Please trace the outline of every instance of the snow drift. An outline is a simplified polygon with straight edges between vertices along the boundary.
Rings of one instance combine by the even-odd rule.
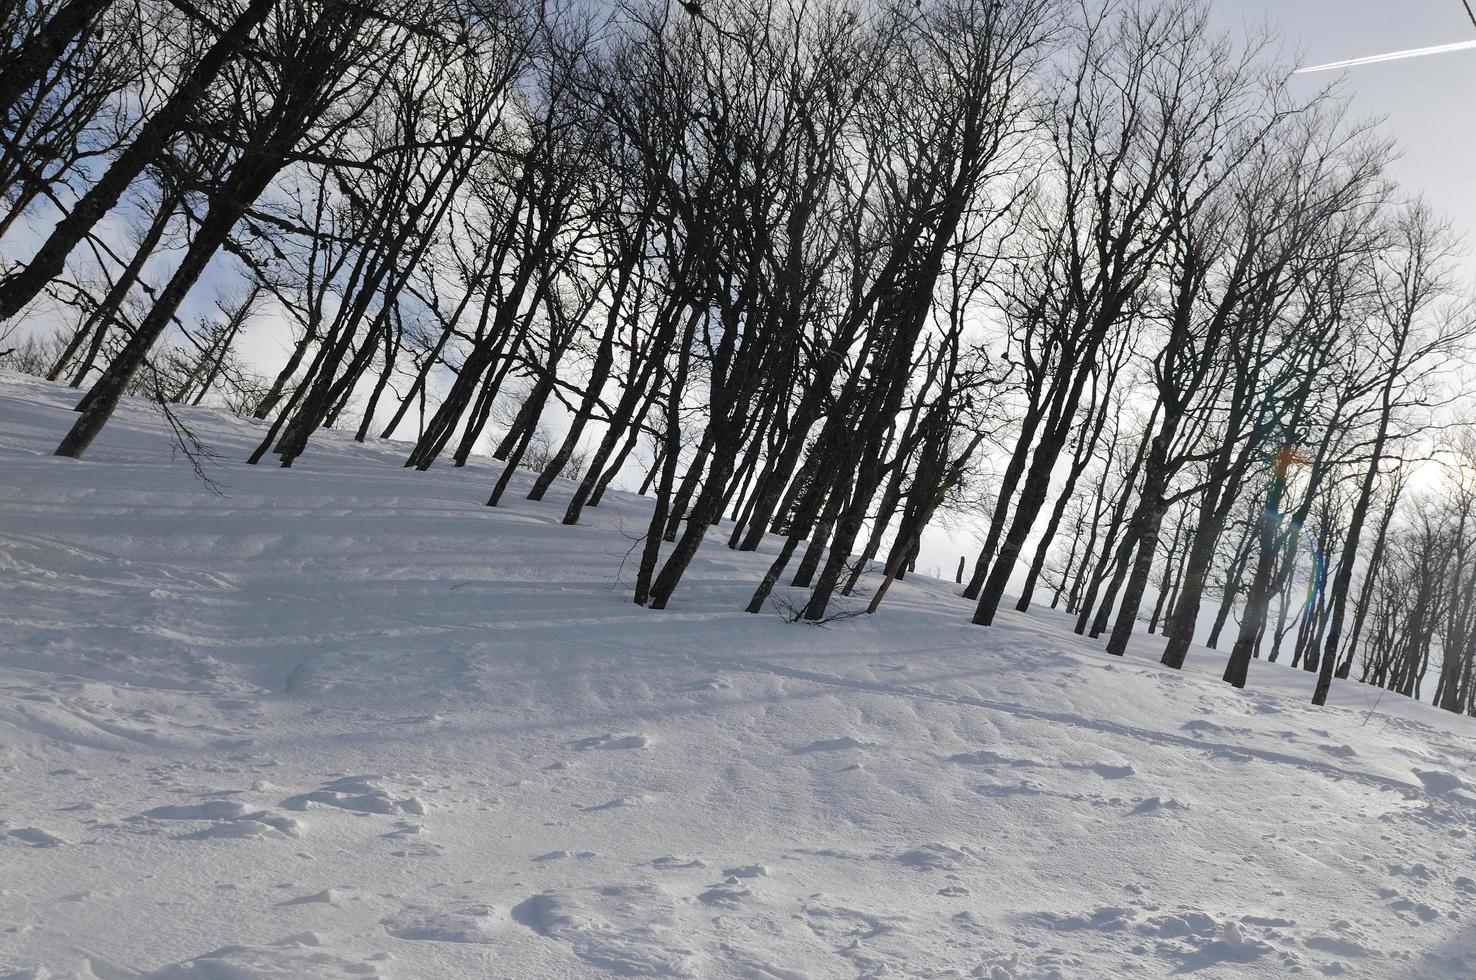
[[[167,425],[148,404],[128,403],[83,463],[47,455],[68,423],[71,391],[3,373],[0,395],[0,977],[99,977],[1101,977],[1118,975],[1476,977],[1476,723],[1345,683],[1326,710],[1310,708],[1306,674],[1258,662],[1243,693],[1219,683],[1219,655],[1196,648],[1184,673],[1158,667],[1151,637],[1126,659],[1109,658],[1051,614],[1002,614],[994,628],[973,627],[953,585],[909,576],[877,614],[816,628],[740,611],[769,557],[707,544],[666,612],[629,603],[630,552],[646,502],[614,493],[578,527],[562,527],[559,491],[537,505],[510,491],[497,510],[482,506],[497,466],[402,470],[404,447],[328,435],[290,471],[239,463],[260,435],[252,424],[205,409],[184,410],[188,422],[221,456],[216,497],[172,454]]]

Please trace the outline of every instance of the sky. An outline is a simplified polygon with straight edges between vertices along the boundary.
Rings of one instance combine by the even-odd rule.
[[[1476,237],[1476,50],[1357,67],[1346,71],[1297,76],[1290,84],[1308,94],[1339,78],[1357,116],[1384,118],[1383,131],[1396,138],[1403,151],[1393,173],[1410,194],[1424,194],[1438,213],[1446,214],[1456,232],[1469,239]],[[1267,23],[1278,29],[1289,58],[1300,65],[1314,65],[1405,49],[1476,40],[1476,30],[1460,0],[1213,0],[1212,13],[1223,30],[1238,31],[1245,25]],[[1476,258],[1465,263],[1471,278],[1476,281]]]
[[[1293,77],[1290,83],[1295,92],[1310,95],[1335,82],[1349,99],[1355,118],[1381,118],[1381,132],[1394,138],[1402,152],[1391,171],[1409,196],[1424,195],[1437,212],[1446,216],[1454,232],[1468,241],[1464,269],[1467,280],[1476,285],[1476,50],[1472,50]],[[1476,31],[1460,0],[1211,0],[1211,15],[1219,29],[1238,36],[1248,27],[1270,26],[1280,39],[1287,64],[1309,66],[1408,49],[1476,39]],[[970,569],[977,550],[970,527],[932,527],[924,537],[918,570],[952,578],[961,552],[968,552]],[[1027,543],[1026,556],[1034,554],[1034,541]]]

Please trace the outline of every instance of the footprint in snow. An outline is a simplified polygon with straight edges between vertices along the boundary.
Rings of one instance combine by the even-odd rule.
[[[402,718],[389,722],[391,724],[405,726],[440,725],[444,724],[445,720],[442,716],[433,713],[429,713]]]
[[[284,837],[300,837],[302,824],[292,818],[262,811],[234,820],[215,823],[203,829],[182,835],[179,840],[234,839],[268,839]]]
[[[1155,796],[1143,800],[1136,805],[1128,812],[1134,815],[1141,814],[1148,814],[1166,811],[1180,812],[1190,809],[1189,805],[1172,798],[1166,799]]]
[[[385,787],[386,781],[383,777],[370,775],[344,777],[333,781],[318,790],[290,797],[280,804],[287,809],[305,811],[311,803],[363,813],[424,815],[427,811],[426,804],[415,796],[394,796]]]
[[[67,841],[42,829],[34,827],[26,827],[7,830],[0,830],[0,838],[13,840],[27,846],[37,848],[49,848],[64,845]]]
[[[166,805],[148,810],[131,820],[146,820],[209,822],[210,826],[182,835],[179,840],[231,839],[263,839],[300,836],[303,824],[294,818],[264,810],[253,810],[240,802],[216,799],[194,804]]]
[[[1436,795],[1448,795],[1464,788],[1466,784],[1460,777],[1452,773],[1436,770],[1425,770],[1416,769],[1411,770],[1427,791]]]
[[[1386,870],[1390,875],[1413,878],[1423,881],[1428,881],[1435,877],[1427,865],[1422,862],[1416,862],[1408,866],[1398,863],[1385,864]]]
[[[979,858],[979,852],[966,846],[960,847],[939,843],[926,843],[896,856],[895,860],[902,865],[921,871],[936,870],[957,870],[962,866]]]
[[[1377,890],[1381,898],[1390,899],[1389,908],[1399,913],[1404,913],[1402,917],[1409,921],[1410,913],[1422,923],[1427,923],[1435,921],[1441,917],[1441,913],[1435,907],[1423,902],[1416,901],[1391,888],[1382,887]]]
[[[1221,928],[1220,923],[1208,914],[1192,909],[1181,909],[1176,912],[1153,916],[1146,920],[1136,928],[1141,934],[1165,938],[1177,938],[1189,936],[1204,937],[1211,937],[1217,934]]]
[[[1113,780],[1126,778],[1135,775],[1135,769],[1130,764],[1116,765],[1105,763],[1075,763],[1069,762],[1064,764],[1064,768],[1069,769],[1090,771],[1105,779]]]
[[[730,881],[714,886],[698,895],[698,900],[706,905],[723,908],[738,908],[744,901],[752,896],[751,890],[740,886],[735,878]]]
[[[1352,938],[1345,936],[1320,933],[1302,938],[1304,945],[1311,949],[1337,956],[1356,958],[1378,955],[1374,950]]]
[[[1231,747],[1216,747],[1208,751],[1208,757],[1215,759],[1222,759],[1235,764],[1246,764],[1254,761],[1254,756],[1247,752]]]
[[[456,908],[436,909],[419,906],[410,906],[381,921],[390,936],[403,940],[474,944],[491,944],[494,940],[491,931],[495,922],[494,911],[490,906],[473,904]]]
[[[294,898],[278,903],[278,907],[283,907],[316,904],[324,904],[337,907],[341,901],[341,894],[337,889],[329,888],[319,892]]]
[[[540,863],[545,863],[572,858],[587,860],[597,857],[599,853],[592,851],[571,852],[566,850],[557,850],[536,856],[530,860]]]
[[[867,856],[858,852],[835,848],[798,848],[791,852],[798,855],[822,857],[836,860],[855,861],[864,861],[868,860]]]
[[[810,974],[792,970],[779,966],[761,955],[749,950],[741,949],[727,943],[721,943],[718,948],[734,967],[737,976],[757,980],[810,980]]]
[[[1008,766],[1018,768],[1035,768],[1040,767],[1040,763],[1025,759],[1011,758],[989,750],[983,750],[974,752],[957,754],[947,757],[944,761],[959,764],[981,766]]]
[[[286,937],[267,947],[229,946],[156,971],[139,974],[119,970],[119,976],[135,976],[142,980],[195,980],[206,977],[313,977],[319,980],[347,980],[381,976],[377,963],[387,958],[386,954],[374,954],[367,958],[350,960],[320,949],[323,941],[316,933],[304,932]]]
[[[987,798],[998,799],[1005,799],[1017,796],[1029,796],[1046,795],[1046,791],[1038,784],[1029,780],[1023,780],[1018,783],[1012,784],[984,784],[974,787],[974,792]]]
[[[511,909],[512,920],[543,936],[569,944],[576,956],[597,970],[627,976],[660,976],[693,977],[701,975],[701,955],[685,941],[690,931],[681,920],[676,902],[659,886],[649,883],[629,883],[562,891],[548,891],[531,897]]]
[[[887,917],[870,914],[842,906],[831,906],[812,901],[802,907],[806,924],[812,932],[823,939],[840,941],[853,948],[858,940],[873,939],[899,929],[906,917],[894,916]]]
[[[1195,719],[1182,725],[1181,730],[1196,734],[1235,734],[1244,735],[1253,734],[1251,730],[1247,728],[1222,725],[1202,719]]]
[[[1230,919],[1221,923],[1206,914],[1196,911],[1183,911],[1173,914],[1151,917],[1136,928],[1142,934],[1172,940],[1158,945],[1158,951],[1181,963],[1175,973],[1187,973],[1226,963],[1246,964],[1273,950],[1272,946],[1245,934],[1241,924]]]
[[[980,916],[967,910],[955,913],[952,917],[952,921],[957,928],[964,931],[974,933],[985,933],[990,930],[987,921]]]
[[[577,751],[584,751],[596,749],[605,750],[639,750],[649,748],[654,741],[650,736],[642,734],[633,734],[619,735],[606,733],[602,735],[588,737],[575,741],[571,746]]]
[[[843,736],[831,739],[817,741],[793,750],[793,754],[797,755],[878,747],[879,743],[859,740],[850,736]]]
[[[176,820],[232,820],[244,817],[250,809],[239,801],[213,800],[203,803],[193,804],[160,806],[144,812],[141,816],[153,819]]]
[[[401,821],[394,830],[379,835],[383,838],[392,839],[406,837],[415,837],[427,833],[424,825]]]
[[[1033,918],[1044,927],[1056,932],[1070,932],[1087,930],[1096,931],[1117,931],[1125,929],[1136,919],[1138,913],[1133,909],[1124,907],[1104,906],[1087,913],[1065,915],[1053,912],[1039,912]]]

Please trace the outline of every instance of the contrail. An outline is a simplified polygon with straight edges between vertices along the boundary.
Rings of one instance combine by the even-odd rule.
[[[1301,74],[1341,69],[1365,65],[1447,53],[1465,50],[1476,49],[1476,40],[1472,40],[1356,58],[1298,69],[1294,74]]]

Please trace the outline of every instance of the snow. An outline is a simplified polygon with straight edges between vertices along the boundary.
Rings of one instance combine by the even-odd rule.
[[[510,490],[502,508],[483,508],[496,463],[404,471],[404,446],[323,433],[292,470],[242,465],[262,429],[208,409],[181,413],[222,456],[215,497],[171,453],[164,422],[149,405],[127,401],[83,463],[48,455],[67,424],[70,391],[3,373],[0,395],[0,976],[114,978],[683,976],[729,978],[1206,976],[1476,977],[1476,722],[1344,683],[1326,710],[1311,709],[1305,673],[1258,662],[1243,693],[1219,682],[1220,656],[1196,648],[1184,673],[1158,667],[1154,638],[1140,637],[1130,658],[1111,659],[1054,613],[1001,614],[994,628],[973,627],[954,585],[908,576],[876,614],[816,628],[740,611],[777,543],[754,555],[729,552],[714,533],[666,612],[630,604],[631,541],[645,525],[646,501],[614,493],[577,528],[562,526],[564,486],[536,505]]]

